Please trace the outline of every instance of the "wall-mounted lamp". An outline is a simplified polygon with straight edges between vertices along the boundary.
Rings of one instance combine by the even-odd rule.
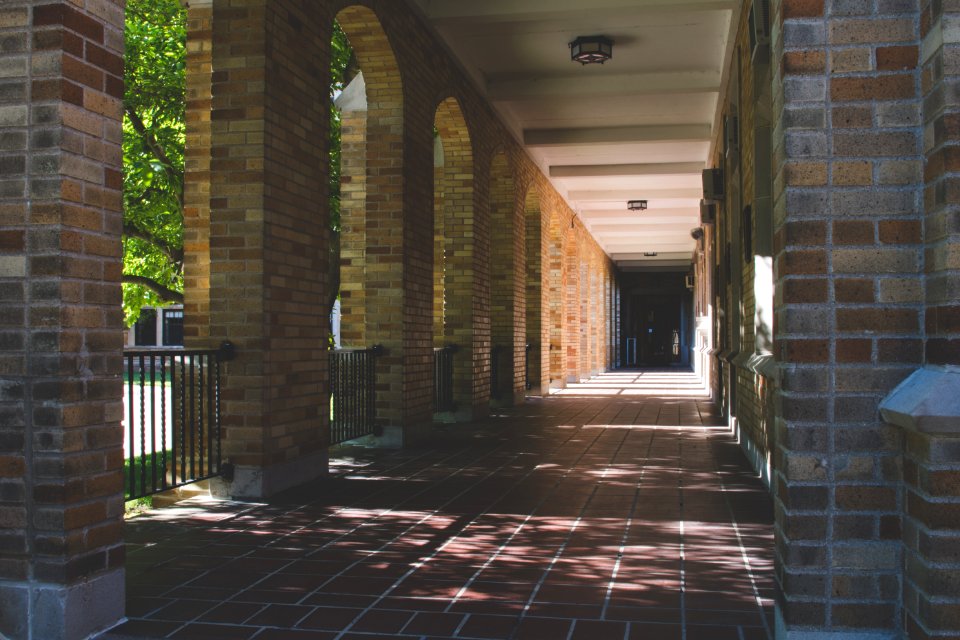
[[[635,211],[642,211],[647,209],[648,204],[647,200],[631,200],[627,202],[627,206],[628,210]]]
[[[602,64],[607,60],[612,58],[612,51],[613,41],[605,36],[599,35],[592,36],[579,36],[573,41],[569,43],[571,54],[571,59],[584,65],[594,63]]]

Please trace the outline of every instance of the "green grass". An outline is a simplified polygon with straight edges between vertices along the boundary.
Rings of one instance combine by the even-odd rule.
[[[135,477],[131,486],[131,461],[128,457],[124,462],[124,488],[125,496],[129,496],[134,493],[142,493],[143,488],[152,489],[154,469],[153,456],[149,454],[143,457],[139,456],[132,459]],[[162,481],[165,470],[162,464],[161,452],[156,453],[156,478],[158,486]],[[145,485],[141,481],[141,464],[145,464]],[[169,450],[165,454],[168,465],[172,458],[173,452]],[[149,497],[127,501],[136,502],[140,500],[149,500]]]

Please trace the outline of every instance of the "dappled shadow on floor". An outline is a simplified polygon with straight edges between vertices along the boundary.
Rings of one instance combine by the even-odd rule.
[[[770,500],[706,397],[681,394],[696,385],[683,376],[665,393],[590,395],[584,389],[612,384],[613,374],[585,384],[581,394],[534,400],[471,425],[447,425],[424,445],[392,454],[345,448],[332,466],[333,476],[284,493],[265,504],[223,503],[213,508],[195,504],[137,517],[128,524],[128,622],[104,637],[305,639],[414,638],[683,638],[768,638],[772,591],[772,510]],[[621,391],[638,382],[619,381]]]

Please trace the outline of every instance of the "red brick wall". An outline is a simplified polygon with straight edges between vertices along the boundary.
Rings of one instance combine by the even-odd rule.
[[[306,9],[301,2],[291,1],[229,8],[214,6],[213,39],[210,253],[210,339],[230,339],[238,346],[238,359],[225,367],[223,403],[226,457],[238,465],[264,468],[295,462],[324,452],[324,424],[328,416],[326,396],[327,282],[328,238],[326,210],[327,66],[310,62],[328,56],[332,16]],[[272,488],[303,479],[294,473]],[[253,491],[271,492],[264,486]]]
[[[778,604],[786,626],[855,631],[899,629],[901,618],[899,583],[901,564],[900,430],[878,421],[878,402],[920,363],[919,350],[909,348],[922,329],[922,248],[919,243],[921,147],[919,77],[912,66],[890,65],[891,52],[908,58],[918,50],[917,13],[913,3],[887,3],[828,13],[823,2],[784,0],[776,3],[780,38],[774,45],[774,100],[782,134],[775,142],[777,182],[775,268],[777,290],[776,349],[782,376],[777,393],[777,424],[775,461]]]
[[[75,615],[80,627],[69,631],[86,635],[115,622],[123,613],[122,601],[83,611],[73,592],[77,584],[99,593],[103,584],[123,589],[121,376],[122,318],[120,289],[121,225],[122,6],[109,0],[78,2],[10,1],[0,5],[0,75],[5,79],[0,115],[2,149],[0,193],[0,367],[0,517],[0,635],[13,638],[52,637],[67,633],[67,618]]]

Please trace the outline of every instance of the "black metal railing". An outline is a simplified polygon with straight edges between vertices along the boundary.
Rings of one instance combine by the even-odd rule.
[[[124,351],[125,365],[125,463],[124,476],[126,500],[132,500],[224,474],[226,470],[222,460],[221,433],[221,372],[220,363],[233,358],[233,346],[225,341],[218,350],[160,349],[132,350]]]
[[[382,347],[378,345],[367,349],[337,349],[329,352],[329,363],[331,398],[331,413],[330,444],[334,445],[377,432],[375,402],[375,359],[382,351]]]
[[[440,348],[434,348],[434,413],[453,411],[455,407],[454,400],[454,373],[453,356],[457,349],[455,344]]]

